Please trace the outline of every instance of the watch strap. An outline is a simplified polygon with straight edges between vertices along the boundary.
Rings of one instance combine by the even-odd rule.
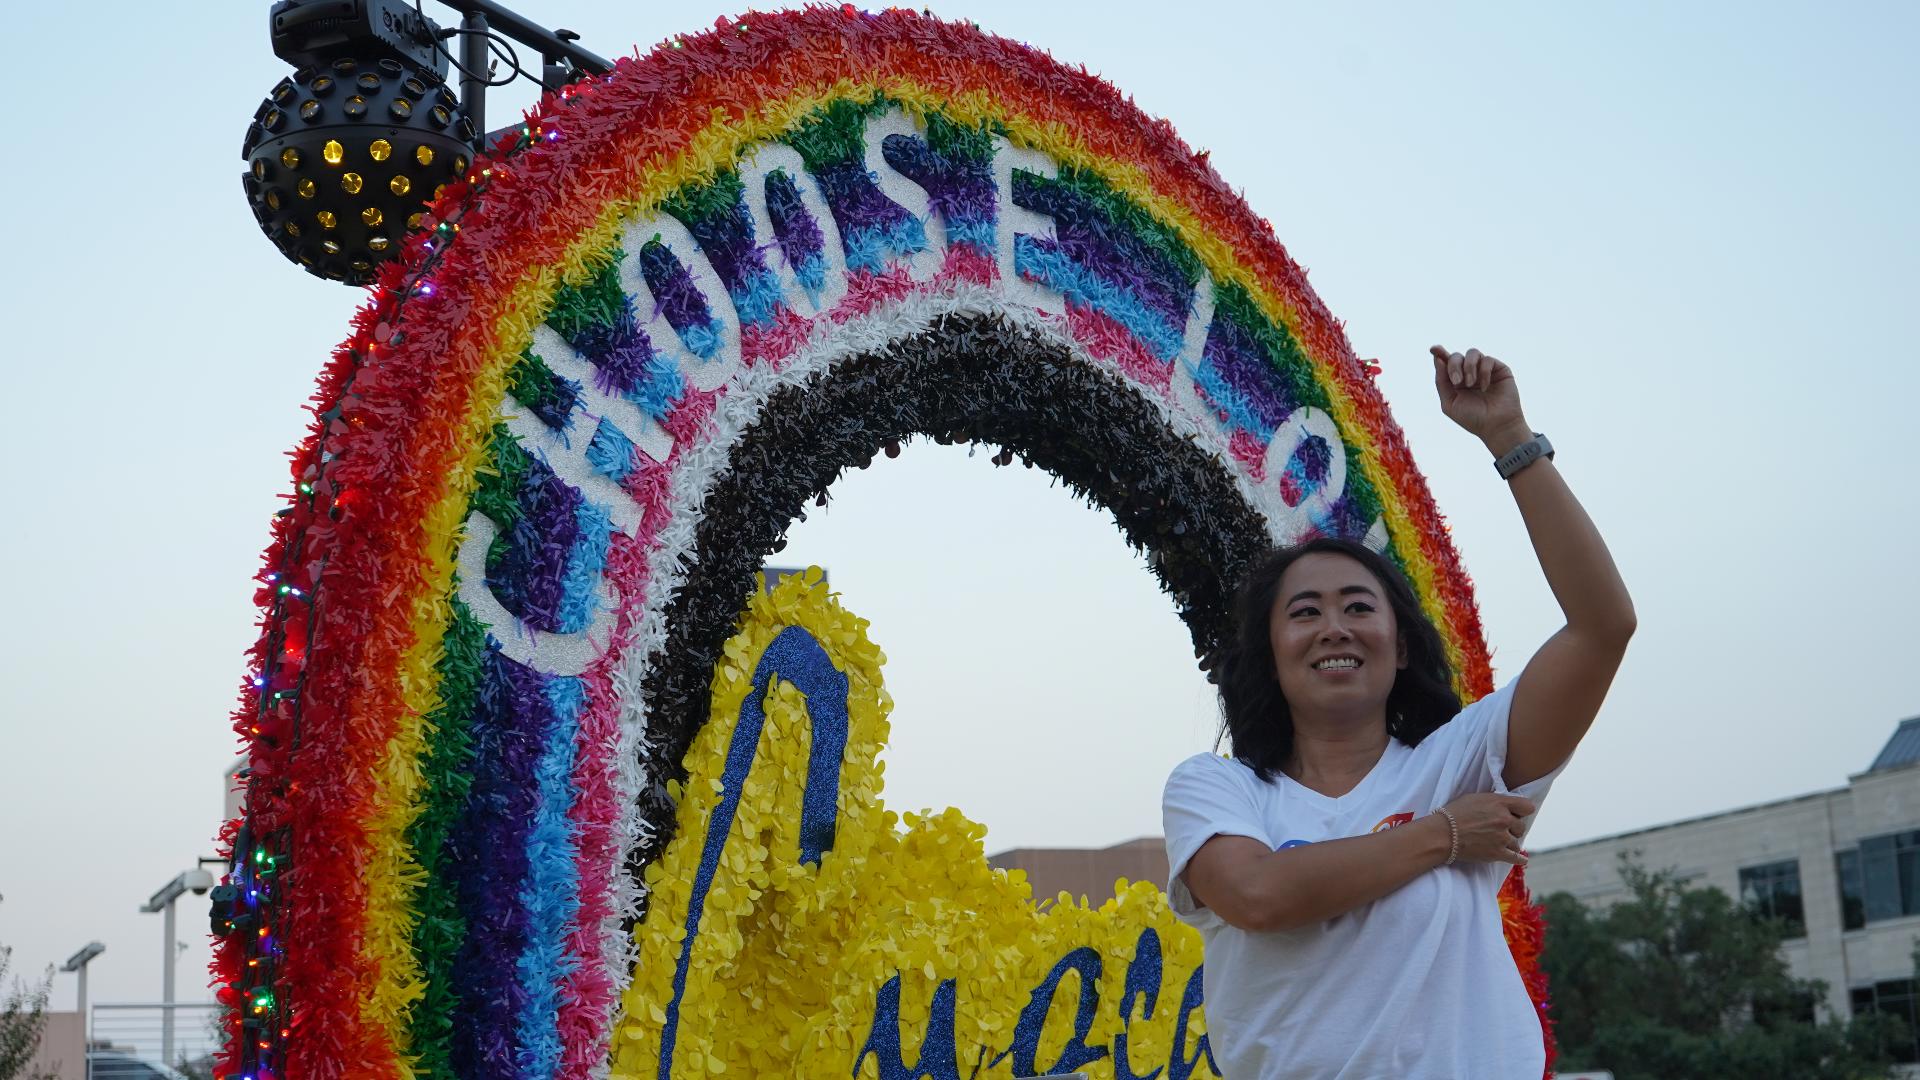
[[[1532,437],[1496,459],[1494,465],[1502,479],[1509,479],[1542,458],[1553,459],[1554,447],[1545,435],[1535,432]]]

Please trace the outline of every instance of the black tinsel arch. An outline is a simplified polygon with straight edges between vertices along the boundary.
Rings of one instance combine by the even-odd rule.
[[[841,362],[805,384],[774,391],[759,419],[737,442],[707,496],[685,583],[663,612],[668,632],[662,658],[644,684],[660,768],[647,788],[652,839],[629,858],[629,873],[640,873],[673,836],[673,803],[663,794],[666,779],[683,778],[686,749],[708,716],[709,689],[721,647],[732,633],[767,556],[780,548],[787,529],[848,468],[865,467],[886,445],[922,435],[939,442],[996,445],[1060,478],[1076,495],[1111,511],[1129,543],[1141,550],[1189,629],[1201,669],[1210,671],[1228,634],[1232,594],[1243,568],[1272,545],[1266,524],[1239,494],[1219,461],[1173,430],[1157,404],[1124,381],[1075,358],[1069,349],[993,315],[940,316],[927,330]]]

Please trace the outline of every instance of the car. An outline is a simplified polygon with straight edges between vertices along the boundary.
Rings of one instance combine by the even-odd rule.
[[[130,1051],[111,1049],[96,1049],[88,1053],[88,1080],[189,1080],[183,1074],[167,1066],[140,1058]]]

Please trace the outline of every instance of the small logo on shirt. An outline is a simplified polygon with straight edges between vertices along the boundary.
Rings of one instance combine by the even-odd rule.
[[[1411,812],[1403,812],[1387,816],[1374,826],[1370,832],[1377,833],[1393,829],[1411,822],[1415,815]]]
[[[1312,841],[1301,839],[1294,839],[1286,841],[1275,850],[1284,850],[1296,847],[1310,845]]]

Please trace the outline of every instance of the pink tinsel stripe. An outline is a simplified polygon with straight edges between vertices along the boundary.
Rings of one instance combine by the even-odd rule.
[[[1255,482],[1263,482],[1266,447],[1247,432],[1235,429],[1229,440],[1229,450],[1233,457],[1244,465]]]
[[[607,1057],[611,1023],[620,989],[607,974],[602,927],[615,914],[610,873],[621,872],[619,822],[624,809],[612,782],[621,740],[621,705],[612,678],[627,656],[610,647],[586,671],[590,706],[582,718],[573,782],[578,793],[572,815],[579,838],[576,860],[581,890],[579,911],[567,937],[568,952],[577,961],[562,986],[557,1026],[565,1050],[559,1075],[567,1080],[584,1080]],[[674,448],[664,464],[637,454],[639,464],[625,486],[642,510],[636,538],[615,534],[606,572],[620,599],[611,643],[628,640],[643,615],[648,583],[647,554],[670,517],[671,477],[674,466],[708,425],[722,391],[690,392],[666,417],[662,426],[674,437]]]
[[[1090,307],[1069,303],[1067,307],[1067,323],[1070,334],[1095,358],[1114,364],[1135,381],[1154,388],[1165,394],[1170,387],[1172,365],[1156,358],[1124,327],[1106,314]]]

